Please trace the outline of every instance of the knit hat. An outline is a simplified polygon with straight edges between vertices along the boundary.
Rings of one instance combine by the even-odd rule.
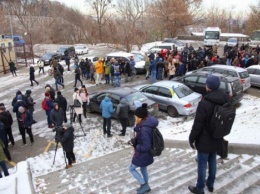
[[[142,106],[136,109],[134,115],[136,115],[138,117],[143,119],[144,118],[148,116],[147,105],[146,103],[143,103]]]
[[[5,107],[4,103],[0,103],[0,107]]]
[[[29,94],[27,95],[31,94],[31,90],[26,90],[26,94]]]
[[[75,92],[79,90],[78,88],[75,88],[74,91]]]
[[[211,90],[218,90],[218,89],[220,85],[220,81],[219,77],[211,75],[207,78],[206,83],[207,87]]]
[[[45,96],[48,97],[50,96],[50,93],[49,92],[45,92]]]
[[[23,113],[24,109],[24,107],[20,106],[18,109],[19,112],[22,113]]]
[[[17,98],[17,100],[22,100],[22,95],[18,95]]]
[[[65,123],[63,126],[67,128],[70,128],[72,125],[69,123]]]
[[[61,91],[59,91],[58,90],[57,95],[61,95]]]

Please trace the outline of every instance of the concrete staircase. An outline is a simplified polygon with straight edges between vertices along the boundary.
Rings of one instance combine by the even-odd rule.
[[[80,164],[75,165],[71,168],[66,170],[62,170],[36,178],[36,182],[42,182],[36,186],[36,193],[60,193],[67,194],[72,193],[81,194],[129,194],[136,193],[136,190],[139,186],[136,180],[130,174],[128,170],[133,152],[133,150],[128,148],[123,150],[94,159],[88,161]],[[155,158],[155,162],[148,167],[149,179],[149,183],[152,190],[150,194],[159,194],[190,193],[187,188],[188,184],[195,185],[197,176],[196,169],[196,152],[189,149],[185,149],[167,148],[160,157]],[[227,160],[218,159],[218,169],[214,193],[219,193],[223,194],[228,193],[233,194],[237,193],[256,194],[260,193],[260,156],[230,154]],[[205,194],[209,192],[205,188]]]

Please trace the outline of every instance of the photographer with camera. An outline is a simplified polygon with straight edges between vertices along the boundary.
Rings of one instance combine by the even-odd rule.
[[[56,131],[56,141],[60,142],[62,145],[63,149],[66,153],[66,158],[68,159],[68,163],[65,168],[66,169],[71,168],[73,163],[76,163],[75,156],[73,152],[74,144],[74,129],[71,124],[68,124],[68,123],[64,125],[63,128],[55,128],[54,131]]]

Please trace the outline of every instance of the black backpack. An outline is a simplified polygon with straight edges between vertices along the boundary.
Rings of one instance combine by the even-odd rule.
[[[155,127],[151,130],[153,130],[152,134],[153,136],[152,149],[151,147],[150,154],[153,156],[160,156],[162,152],[164,149],[164,141],[163,137],[161,133],[157,127]]]
[[[209,124],[209,130],[211,134],[214,139],[219,139],[229,134],[232,128],[233,123],[235,119],[236,113],[236,109],[230,103],[226,103],[222,105],[215,105],[212,117],[211,118]]]

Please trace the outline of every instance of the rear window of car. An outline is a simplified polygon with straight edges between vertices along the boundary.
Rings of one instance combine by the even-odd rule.
[[[242,71],[244,72],[239,72],[240,78],[244,79],[242,78],[248,78],[249,76],[248,72],[246,71]]]
[[[193,91],[188,87],[184,85],[182,86],[181,86],[174,88],[174,87],[172,88],[173,90],[179,98],[182,98],[187,96],[193,93]]]
[[[231,83],[232,87],[232,90],[237,92],[238,91],[241,89],[241,84],[239,80],[236,80]]]
[[[126,98],[129,103],[129,104],[133,104],[135,102],[133,101],[138,101],[142,102],[148,99],[147,98],[144,94],[143,94],[140,92],[136,92],[132,93],[126,96]]]

